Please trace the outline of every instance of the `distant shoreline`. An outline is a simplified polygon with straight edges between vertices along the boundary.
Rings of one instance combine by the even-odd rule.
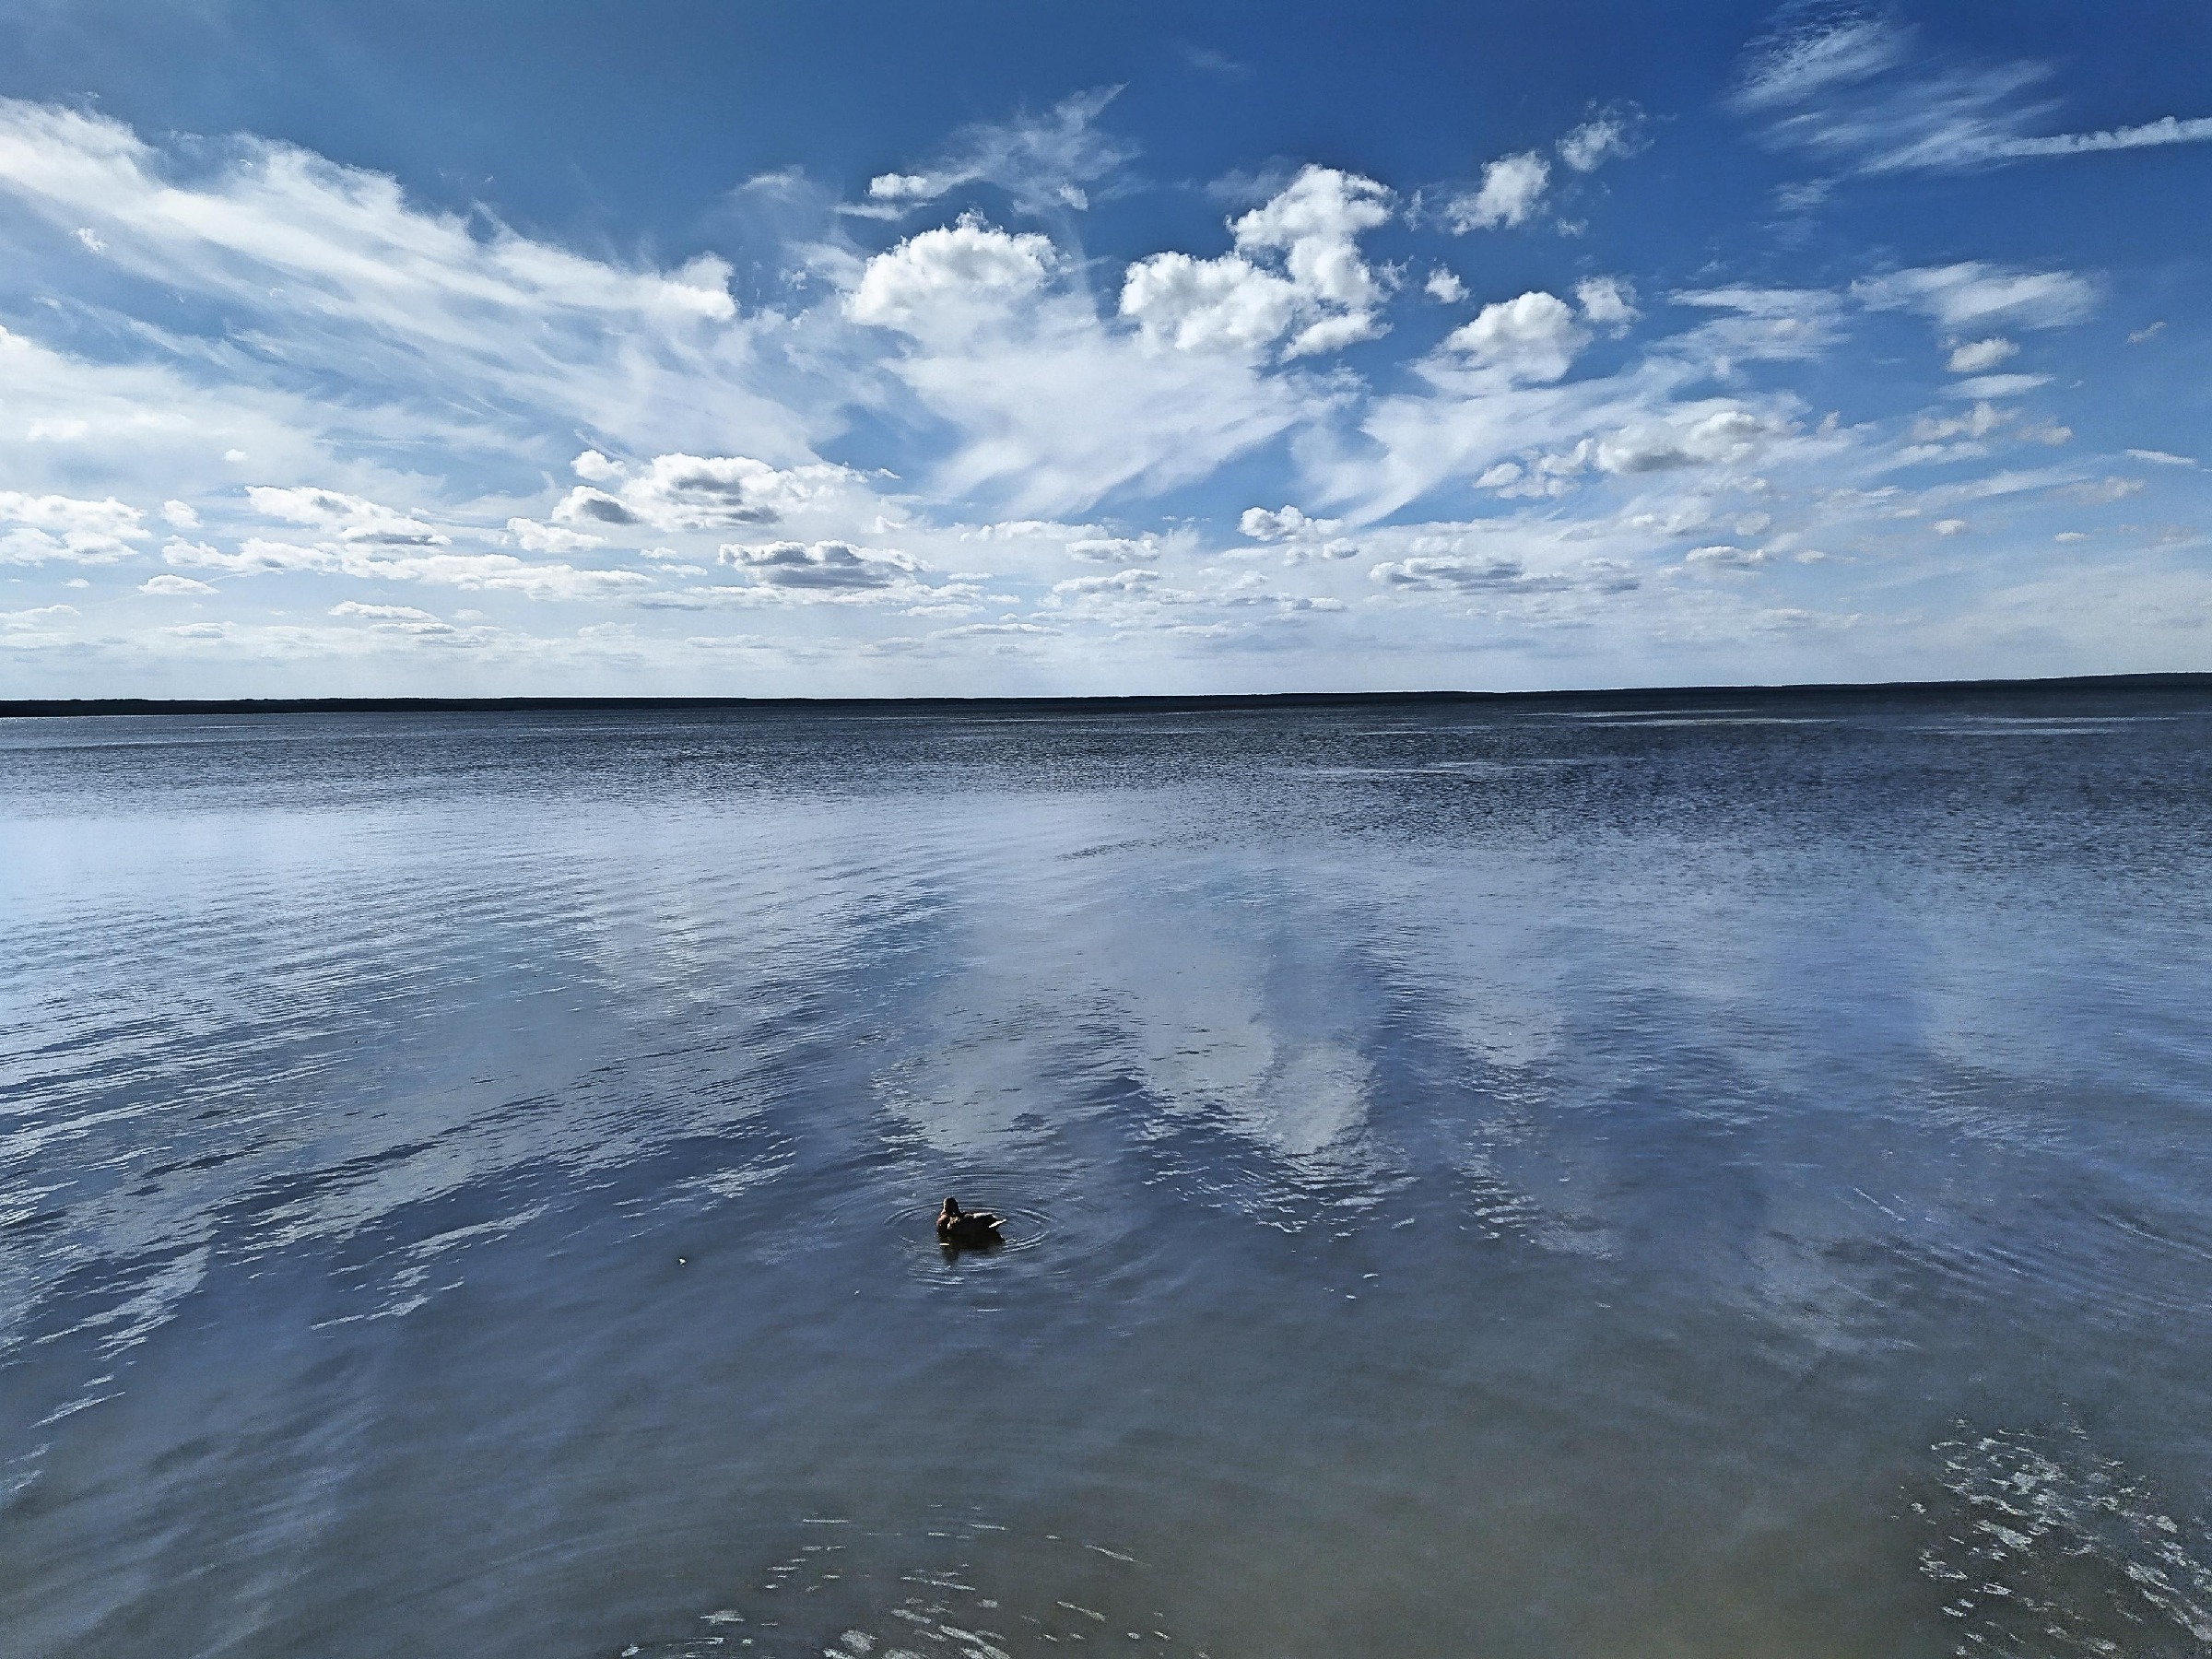
[[[2212,694],[2212,673],[2155,673],[2046,678],[1606,688],[1512,691],[1420,690],[1164,695],[807,698],[804,697],[594,697],[589,696],[0,700],[0,719],[228,714],[606,712],[817,711],[825,712],[1230,712],[1391,704],[1580,705],[1626,702],[1651,708],[1706,708],[1735,700],[1810,698],[1873,702],[1964,697],[2083,692]]]

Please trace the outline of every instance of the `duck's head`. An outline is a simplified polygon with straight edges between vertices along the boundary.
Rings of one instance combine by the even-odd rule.
[[[947,1196],[945,1200],[940,1218],[951,1218],[959,1217],[962,1212],[955,1197]]]

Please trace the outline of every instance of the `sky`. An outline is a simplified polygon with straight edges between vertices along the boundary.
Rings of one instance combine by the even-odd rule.
[[[870,696],[1463,689],[1921,679],[2212,669],[2212,12],[2199,4],[1382,4],[776,0],[0,0],[0,697],[599,694]]]

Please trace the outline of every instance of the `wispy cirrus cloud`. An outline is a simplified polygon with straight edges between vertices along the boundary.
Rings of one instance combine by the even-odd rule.
[[[2039,132],[2057,117],[2062,101],[2047,90],[2053,71],[2040,62],[1971,63],[1924,49],[1915,29],[1883,16],[1854,10],[1797,6],[1787,9],[1779,27],[1746,50],[1729,101],[1737,112],[1757,123],[1764,140],[1776,147],[1804,149],[1853,172],[1878,174],[1922,171],[1963,171],[2024,160],[2212,141],[2212,117],[2159,116],[2136,124],[2087,132]]]
[[[1100,127],[1098,118],[1121,91],[1114,86],[1070,95],[1041,116],[1024,115],[1006,122],[975,124],[956,134],[940,158],[910,172],[889,171],[870,179],[865,203],[849,205],[845,211],[867,217],[894,217],[978,182],[1003,190],[1017,212],[1030,215],[1087,209],[1100,182],[1112,178],[1136,156],[1135,145]]]

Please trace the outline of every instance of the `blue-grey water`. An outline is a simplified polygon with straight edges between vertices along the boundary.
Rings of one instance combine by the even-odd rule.
[[[1036,710],[211,716],[0,722],[0,1652],[29,1657],[1142,1654],[1280,1656],[2203,1654],[2212,1632],[2212,697],[2079,692],[1146,712]],[[947,1259],[928,1225],[947,1192],[1008,1216],[1006,1248]]]

